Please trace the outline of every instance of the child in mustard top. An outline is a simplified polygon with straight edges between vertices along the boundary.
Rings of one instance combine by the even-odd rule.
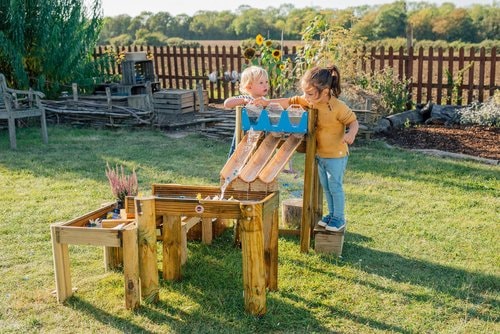
[[[306,107],[310,107],[318,110],[316,133],[317,148],[316,157],[318,165],[319,177],[327,202],[329,212],[317,223],[330,231],[340,231],[344,229],[346,223],[344,210],[345,204],[345,196],[343,188],[343,178],[349,154],[348,146],[354,142],[359,126],[355,113],[341,101],[337,98],[341,94],[340,81],[340,73],[336,65],[328,68],[315,67],[307,71],[301,80],[300,85],[304,95],[272,100],[263,100],[258,102],[266,106],[269,102],[278,102],[285,108],[292,104],[299,104]]]

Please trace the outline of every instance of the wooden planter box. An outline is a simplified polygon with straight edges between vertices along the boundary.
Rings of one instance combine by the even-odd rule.
[[[140,304],[140,288],[139,273],[137,223],[131,219],[117,219],[113,220],[107,219],[102,222],[102,227],[87,227],[90,220],[106,218],[107,213],[115,209],[116,203],[110,203],[98,209],[63,223],[55,223],[50,226],[51,231],[57,300],[61,303],[73,294],[70,271],[70,263],[68,245],[89,245],[106,247],[105,252],[105,266],[109,266],[109,259],[114,257],[109,255],[120,249],[123,256],[125,303],[127,309],[136,309]]]

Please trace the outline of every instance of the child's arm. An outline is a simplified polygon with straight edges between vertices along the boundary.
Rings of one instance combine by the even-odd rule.
[[[235,97],[233,97],[227,98],[224,102],[224,107],[226,108],[230,108],[230,109],[240,105],[244,105],[251,101],[245,98],[246,97],[239,96]]]
[[[281,105],[284,109],[287,109],[290,105],[290,98],[284,98],[270,99],[268,100],[261,98],[257,99],[255,99],[253,103],[259,105],[261,105],[265,107],[269,105],[271,103],[277,103]]]
[[[357,120],[355,120],[345,126],[348,128],[348,132],[344,134],[343,141],[349,145],[351,145],[354,141],[359,129],[359,124]]]

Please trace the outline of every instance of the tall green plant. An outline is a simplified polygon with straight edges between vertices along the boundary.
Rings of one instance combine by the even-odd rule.
[[[84,5],[84,0],[49,0],[45,1],[13,0],[0,2],[1,19],[0,27],[0,71],[5,73],[12,85],[21,88],[34,87],[51,95],[58,93],[64,85],[69,85],[73,82],[84,83],[97,73],[91,57],[101,27],[102,13],[100,0],[91,0],[89,10]]]
[[[297,77],[301,77],[305,71],[313,66],[326,66],[334,64],[338,66],[342,74],[344,80],[350,81],[354,79],[359,71],[361,61],[363,56],[358,51],[362,49],[365,39],[354,32],[339,25],[333,25],[329,24],[324,16],[316,16],[314,19],[301,33],[304,46],[299,49],[297,53],[295,72]]]
[[[462,96],[459,95],[459,89],[463,83],[464,73],[472,66],[474,62],[472,61],[466,66],[458,71],[458,72],[455,78],[452,74],[448,69],[444,70],[447,77],[448,90],[452,93],[447,95],[446,102],[448,104],[452,104],[461,105],[462,101]]]

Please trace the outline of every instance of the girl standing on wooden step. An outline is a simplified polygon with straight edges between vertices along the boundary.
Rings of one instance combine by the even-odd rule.
[[[255,103],[256,99],[259,101],[263,101],[269,90],[269,85],[268,74],[266,70],[257,66],[250,66],[243,70],[241,74],[239,89],[244,94],[242,95],[231,97],[225,100],[224,105],[225,108],[233,108],[237,106],[251,104],[262,105],[262,102]],[[232,142],[229,154],[229,158],[235,150],[236,142],[236,132],[233,136]]]
[[[319,178],[327,201],[329,213],[317,223],[329,231],[340,231],[344,229],[346,224],[345,213],[345,196],[343,188],[343,178],[349,154],[348,146],[354,142],[359,126],[355,113],[338,98],[341,92],[340,79],[340,72],[336,66],[325,68],[315,67],[307,71],[299,83],[304,95],[280,99],[255,101],[266,106],[269,102],[278,102],[285,108],[292,104],[298,104],[318,110],[316,130],[316,159],[318,164]]]

